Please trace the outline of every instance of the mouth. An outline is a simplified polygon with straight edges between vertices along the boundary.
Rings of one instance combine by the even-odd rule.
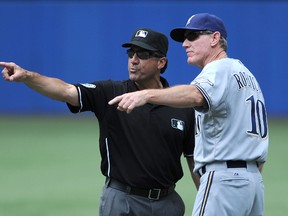
[[[137,72],[137,68],[133,67],[129,67],[131,68],[129,69],[130,73],[136,73]]]
[[[186,51],[187,56],[192,56],[193,54],[193,52],[191,51]]]

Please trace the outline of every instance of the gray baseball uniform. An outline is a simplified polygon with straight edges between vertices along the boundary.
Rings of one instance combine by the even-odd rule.
[[[225,58],[208,63],[191,84],[196,86],[205,98],[208,104],[208,108],[196,107],[196,142],[194,155],[195,163],[195,172],[199,172],[201,176],[201,183],[194,206],[193,215],[216,215],[246,215],[263,215],[264,187],[262,177],[257,167],[259,163],[265,163],[268,150],[268,132],[267,117],[264,99],[259,85],[256,79],[250,71],[238,60],[230,58]]]

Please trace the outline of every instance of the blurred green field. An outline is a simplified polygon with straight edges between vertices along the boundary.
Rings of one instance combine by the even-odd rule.
[[[101,194],[104,178],[100,172],[100,159],[98,145],[98,126],[95,117],[76,117],[75,115],[59,116],[22,117],[16,116],[0,117],[0,216],[97,216],[99,199]],[[269,119],[270,144],[269,157],[263,171],[265,186],[265,216],[282,216],[288,214],[288,188],[286,184],[288,177],[285,164],[287,160],[288,144],[288,120],[273,120]],[[183,164],[185,175],[179,182],[176,188],[183,198],[186,205],[186,215],[190,216],[196,192],[185,161],[183,158]]]

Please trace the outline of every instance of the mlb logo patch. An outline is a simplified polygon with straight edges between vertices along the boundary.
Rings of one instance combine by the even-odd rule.
[[[184,129],[184,125],[185,125],[184,121],[176,119],[172,118],[174,119],[171,119],[171,126],[176,129],[183,131]]]
[[[138,30],[135,35],[135,37],[139,37],[146,38],[148,34],[148,31],[140,30]]]

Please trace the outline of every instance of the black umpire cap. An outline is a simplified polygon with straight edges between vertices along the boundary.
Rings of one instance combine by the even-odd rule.
[[[166,56],[168,49],[168,39],[165,35],[161,33],[148,28],[140,28],[136,30],[132,36],[131,41],[123,44],[121,46],[127,48],[132,46],[133,45],[140,47],[147,50],[156,52],[157,51],[165,55]]]

